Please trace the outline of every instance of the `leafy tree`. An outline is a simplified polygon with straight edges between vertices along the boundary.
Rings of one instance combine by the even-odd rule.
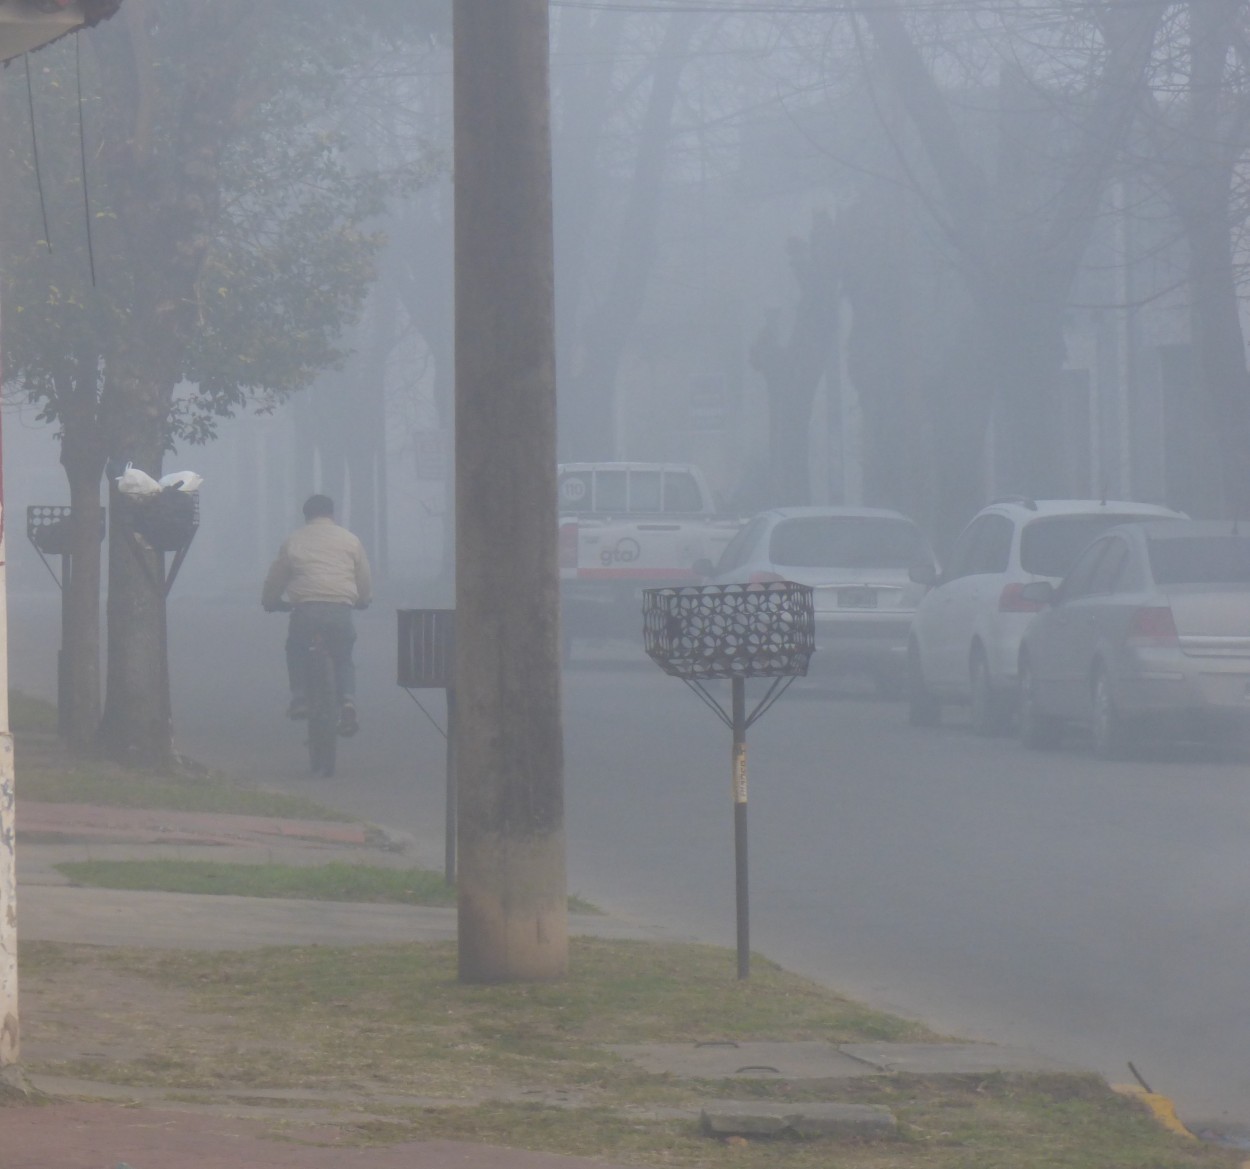
[[[104,466],[131,463],[157,477],[173,443],[211,439],[216,421],[250,403],[266,410],[344,356],[338,337],[358,312],[381,237],[373,223],[388,190],[420,181],[419,163],[386,175],[353,168],[336,109],[351,69],[365,69],[391,15],[399,32],[419,32],[423,14],[440,17],[443,5],[427,4],[400,23],[401,9],[379,4],[368,19],[327,3],[164,0],[128,0],[119,16],[81,41],[81,105],[75,76],[76,44],[49,50],[34,79],[40,170],[52,249],[43,240],[30,131],[20,123],[26,102],[9,93],[4,147],[8,158],[4,264],[6,376],[58,426],[71,496],[71,628],[66,631],[72,740],[84,745],[93,739],[98,698],[98,500]],[[109,754],[129,762],[164,767],[172,756],[162,557],[136,538],[133,513],[111,488],[108,685],[100,740]],[[86,191],[77,165],[80,109]]]

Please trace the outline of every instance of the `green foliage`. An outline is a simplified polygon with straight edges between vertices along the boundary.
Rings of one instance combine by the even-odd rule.
[[[85,199],[79,163],[79,106],[73,43],[54,46],[31,61],[39,165],[36,171],[24,70],[18,66],[4,75],[0,127],[3,269],[5,377],[41,408],[40,418],[66,425],[73,399],[106,419],[111,409],[124,409],[135,369],[164,386],[169,406],[167,438],[201,442],[213,437],[217,421],[252,403],[264,411],[345,358],[341,336],[355,321],[371,282],[387,201],[411,194],[442,164],[418,142],[405,154],[379,158],[369,148],[351,105],[351,82],[375,59],[441,28],[442,4],[424,3],[405,19],[384,5],[347,21],[338,7],[319,3],[211,6],[168,0],[141,34],[119,19],[91,32],[82,45],[82,134],[87,156]]]
[[[444,882],[443,875],[422,869],[396,869],[338,862],[315,866],[272,864],[235,864],[167,859],[136,861],[113,861],[95,860],[63,863],[56,868],[76,884],[119,889],[348,902],[446,906],[455,904],[455,889]]]

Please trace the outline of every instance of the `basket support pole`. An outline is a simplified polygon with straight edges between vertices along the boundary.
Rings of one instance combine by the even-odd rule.
[[[737,933],[737,971],[739,979],[748,979],[750,964],[748,860],[747,835],[747,779],[745,678],[735,676],[732,680],[733,782]]]

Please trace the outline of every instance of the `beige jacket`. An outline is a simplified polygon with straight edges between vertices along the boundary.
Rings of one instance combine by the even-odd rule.
[[[291,603],[319,601],[365,605],[372,600],[372,590],[370,569],[362,544],[356,536],[327,517],[318,517],[295,531],[285,540],[267,575],[262,592],[262,604],[268,609],[280,601],[284,592]]]

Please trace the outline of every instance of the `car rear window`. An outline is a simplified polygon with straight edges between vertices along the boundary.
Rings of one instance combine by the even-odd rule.
[[[770,559],[775,565],[795,567],[894,568],[903,569],[929,558],[921,531],[908,521],[868,517],[805,517],[781,521],[773,530],[770,545]]]
[[[1151,571],[1157,584],[1161,586],[1184,584],[1250,584],[1250,536],[1227,534],[1154,539],[1147,541]]]
[[[1024,572],[1039,576],[1060,577],[1066,576],[1081,552],[1102,532],[1118,524],[1160,517],[1156,516],[1096,512],[1088,514],[1049,517],[1036,519],[1026,525],[1021,536],[1020,561]]]

